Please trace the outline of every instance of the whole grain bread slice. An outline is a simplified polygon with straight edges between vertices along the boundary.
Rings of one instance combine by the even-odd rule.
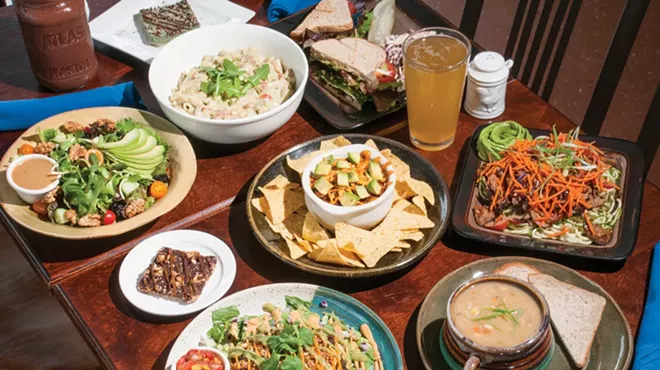
[[[504,264],[497,269],[492,272],[493,274],[510,276],[511,277],[517,278],[526,282],[528,282],[528,276],[531,274],[540,274],[541,272],[535,268],[521,262],[513,262]]]
[[[319,33],[337,33],[347,31],[353,29],[353,21],[348,4],[347,0],[322,0],[295,29],[291,31],[290,36],[295,39],[300,39],[306,29]]]
[[[552,322],[558,334],[576,365],[581,368],[586,365],[594,338],[600,323],[606,302],[604,298],[599,295],[558,280],[552,276],[545,274],[530,274],[528,280],[545,298],[548,303]]]

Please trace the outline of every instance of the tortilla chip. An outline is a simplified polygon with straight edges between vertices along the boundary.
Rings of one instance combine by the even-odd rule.
[[[424,234],[421,231],[417,230],[406,230],[401,232],[400,240],[411,240],[417,242],[418,242],[424,238]]]
[[[356,253],[368,267],[374,267],[381,258],[391,250],[398,241],[397,234],[393,233],[376,233],[368,231],[343,223],[336,223],[335,228],[337,246],[341,249],[347,250]]]
[[[297,241],[291,240],[287,238],[284,238],[285,241],[289,250],[290,255],[293,260],[297,259],[307,254],[308,252],[305,248],[300,245]]]
[[[407,199],[416,195],[414,191],[406,181],[399,181],[397,177],[397,180],[395,186],[395,200],[402,199]]]
[[[329,150],[349,145],[353,144],[352,143],[342,136],[338,136],[330,140],[327,140],[321,141],[320,148],[321,151]]]
[[[410,169],[409,165],[393,154],[392,154],[390,149],[381,150],[381,154],[390,162],[397,177],[397,181],[401,181],[410,177]]]
[[[275,224],[271,223],[269,219],[267,217],[266,220],[270,228],[276,233],[287,239],[289,239],[293,240],[295,237],[287,228],[284,224],[284,223]]]
[[[287,238],[291,239],[295,239],[299,241],[304,240],[303,235],[303,226],[305,217],[297,213],[293,213],[283,221],[282,225],[290,236]],[[286,237],[283,233],[282,235]]]
[[[312,159],[320,154],[324,151],[318,150],[309,153],[299,158],[295,159],[291,159],[290,156],[287,156],[286,160],[289,167],[298,173],[301,174]]]
[[[322,227],[311,213],[312,212],[308,212],[305,216],[304,221],[302,228],[302,235],[303,239],[311,242],[316,243],[320,241],[330,239],[330,238],[325,228]]]
[[[425,201],[423,197],[423,196],[418,195],[414,197],[413,196],[412,202],[422,211],[425,216],[427,216],[427,210],[425,205]]]
[[[371,139],[369,139],[363,144],[370,147],[378,151],[379,150],[375,142]]]
[[[411,244],[407,242],[403,241],[400,241],[396,244],[395,248],[406,249],[407,249],[411,248]]]
[[[383,221],[377,228],[381,230],[404,230],[430,228],[434,227],[435,225],[432,221],[425,216],[419,213],[419,209],[414,205],[404,200],[400,200],[393,207]]]
[[[266,187],[260,188],[267,202],[269,211],[265,214],[273,224],[281,223],[299,208],[304,205],[304,196],[301,189],[293,189],[289,186],[298,184],[290,184],[283,188],[275,188],[275,189]]]
[[[336,239],[330,239],[319,242],[319,248],[312,251],[308,256],[309,258],[319,262],[329,263],[346,266],[359,267],[364,267],[364,265],[354,253],[339,249],[336,243]]]
[[[253,198],[251,201],[252,206],[260,212],[262,213],[266,213],[266,210],[268,206],[266,199],[262,196],[263,197]]]
[[[389,252],[393,252],[400,253],[403,251],[400,247],[396,247],[394,248]]]
[[[295,240],[300,246],[300,247],[308,252],[310,252],[314,250],[311,243],[307,241],[296,237]]]
[[[417,180],[409,177],[406,181],[416,194],[421,195],[432,205],[436,204],[435,203],[435,198],[433,190],[430,185],[425,182]]]
[[[281,189],[285,187],[290,184],[291,184],[293,188],[301,186],[298,184],[292,184],[287,178],[282,175],[278,175],[278,176],[265,185],[264,188],[273,189]]]

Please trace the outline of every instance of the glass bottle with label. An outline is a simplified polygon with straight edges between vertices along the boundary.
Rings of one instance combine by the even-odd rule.
[[[16,0],[15,6],[32,70],[40,84],[54,91],[67,91],[79,88],[88,83],[96,74],[98,67],[86,14],[84,0]]]

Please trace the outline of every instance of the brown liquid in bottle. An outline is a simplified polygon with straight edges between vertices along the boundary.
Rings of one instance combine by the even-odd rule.
[[[85,10],[84,0],[17,0],[15,7],[33,72],[42,85],[54,91],[63,91],[74,90],[87,84],[95,75],[98,67]]]

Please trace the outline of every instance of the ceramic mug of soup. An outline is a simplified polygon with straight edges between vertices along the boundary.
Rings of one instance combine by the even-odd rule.
[[[31,204],[42,198],[49,192],[56,188],[59,182],[60,175],[57,172],[58,165],[56,161],[47,156],[39,154],[31,154],[21,156],[15,159],[9,166],[6,173],[8,183],[17,193],[24,202]]]
[[[447,319],[442,340],[447,350],[456,361],[464,364],[464,370],[473,370],[477,368],[541,369],[554,347],[547,302],[539,292],[529,284],[513,277],[493,275],[486,275],[464,282],[451,295],[447,305]]]

